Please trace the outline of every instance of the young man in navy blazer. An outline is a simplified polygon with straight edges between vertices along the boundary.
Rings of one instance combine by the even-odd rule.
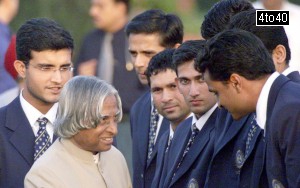
[[[48,138],[46,143],[52,143],[56,138],[53,134],[53,123],[56,117],[58,99],[63,86],[72,76],[72,66],[73,40],[69,32],[65,30],[54,21],[43,18],[36,18],[28,21],[20,27],[17,33],[16,42],[16,47],[17,59],[14,65],[20,77],[24,79],[24,87],[18,97],[8,105],[0,109],[0,149],[0,187],[24,187],[24,177],[34,162],[46,150],[36,150],[35,143],[40,136],[44,135]],[[43,134],[40,133],[43,129],[39,122],[39,118],[47,118]]]
[[[174,48],[180,45],[183,39],[183,25],[179,17],[172,14],[167,14],[160,10],[148,10],[134,17],[126,26],[125,31],[128,37],[129,45],[129,49],[136,72],[139,79],[142,84],[147,84],[148,82],[145,72],[152,57],[159,52],[167,48]],[[150,187],[154,176],[156,163],[156,154],[157,150],[156,143],[164,132],[169,129],[169,122],[160,115],[154,126],[157,126],[154,136],[154,144],[149,136],[151,114],[153,107],[152,97],[150,92],[147,92],[137,100],[132,107],[130,113],[130,119],[133,148],[133,187],[138,188]],[[151,152],[148,151],[149,141],[152,143]]]
[[[300,111],[299,107],[300,103],[300,86],[284,76],[277,73],[271,57],[261,40],[251,33],[246,31],[233,29],[222,32],[217,35],[208,41],[206,51],[199,59],[197,67],[204,75],[204,79],[207,83],[211,92],[217,95],[219,102],[219,106],[227,109],[232,115],[233,119],[238,120],[250,113],[256,112],[256,118],[257,126],[264,130],[265,148],[261,161],[265,162],[265,169],[268,181],[263,184],[272,187],[295,187],[299,186],[300,164],[299,153],[300,145],[300,141],[297,136],[300,131]],[[260,174],[257,174],[259,180]]]
[[[160,114],[162,114],[164,118],[168,119],[170,121],[169,130],[164,133],[160,139],[157,144],[158,145],[156,169],[154,179],[151,187],[157,188],[161,178],[162,179],[165,178],[165,168],[164,168],[171,159],[168,158],[168,151],[172,142],[173,136],[176,131],[178,126],[189,126],[192,120],[190,110],[188,105],[185,101],[184,97],[179,91],[175,81],[176,77],[176,73],[175,68],[172,62],[172,57],[175,49],[167,49],[155,55],[151,60],[148,67],[146,73],[150,86],[154,104]],[[189,124],[185,123],[189,121]]]
[[[163,172],[159,180],[156,179],[158,187],[181,187],[196,186],[203,187],[205,180],[206,173],[213,150],[213,143],[215,122],[218,110],[216,103],[217,101],[215,96],[209,92],[206,84],[202,79],[202,74],[194,69],[194,59],[199,51],[200,54],[204,47],[205,41],[195,40],[197,41],[186,41],[177,49],[173,55],[173,61],[177,74],[176,82],[180,92],[183,94],[185,100],[193,114],[192,120],[187,120],[182,124],[180,124],[174,134],[167,158],[167,163],[164,167]],[[199,176],[190,178],[190,176],[194,170],[200,171]],[[191,182],[188,181],[192,178]]]

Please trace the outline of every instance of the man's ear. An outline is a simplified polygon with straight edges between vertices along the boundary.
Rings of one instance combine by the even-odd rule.
[[[22,62],[24,61],[16,60],[15,59],[14,66],[20,77],[24,79],[26,76],[26,67],[24,63]]]
[[[230,85],[238,92],[236,93],[240,93],[242,88],[242,80],[241,76],[235,73],[231,74],[231,75],[229,79],[229,85]]]
[[[278,65],[283,65],[281,64],[285,65],[286,61],[286,48],[282,45],[277,45],[275,49],[274,50],[273,49],[272,56],[274,63]]]
[[[176,50],[181,44],[180,43],[176,43],[174,47]]]

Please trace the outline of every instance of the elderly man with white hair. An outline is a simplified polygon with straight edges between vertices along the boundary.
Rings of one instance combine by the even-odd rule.
[[[47,151],[40,159],[36,161],[31,169],[25,177],[25,187],[70,187],[74,188],[78,187],[87,187],[91,188],[98,187],[104,187],[125,188],[132,187],[128,168],[125,160],[122,154],[112,145],[113,141],[113,137],[117,134],[117,123],[122,119],[122,107],[119,95],[115,88],[104,81],[94,77],[82,76],[78,76],[71,79],[65,86],[60,96],[58,116],[54,126],[55,133],[60,137]]]

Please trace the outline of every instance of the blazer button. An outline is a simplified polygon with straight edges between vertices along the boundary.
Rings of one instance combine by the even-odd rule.
[[[143,176],[145,175],[141,174],[141,178],[145,177]]]

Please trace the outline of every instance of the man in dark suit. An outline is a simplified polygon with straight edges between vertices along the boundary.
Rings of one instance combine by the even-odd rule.
[[[205,40],[196,40],[194,41],[186,41],[176,49],[173,55],[173,61],[177,75],[176,82],[180,92],[183,94],[185,100],[193,114],[193,118],[192,118],[179,125],[175,133],[170,147],[166,166],[165,164],[160,177],[154,180],[159,187],[186,187],[193,185],[188,183],[191,178],[193,180],[194,186],[203,187],[209,162],[213,151],[213,145],[214,131],[216,116],[218,111],[216,103],[217,101],[215,96],[211,93],[210,93],[206,84],[202,79],[202,74],[194,69],[194,59],[204,48]],[[194,170],[201,172],[198,177],[190,177],[190,176]]]
[[[24,177],[34,162],[42,155],[55,139],[53,132],[53,123],[56,117],[57,107],[57,103],[61,90],[64,85],[72,76],[72,63],[71,59],[73,50],[73,40],[69,32],[65,30],[54,21],[42,18],[32,19],[21,26],[17,33],[16,44],[17,59],[14,64],[19,76],[24,79],[24,88],[16,99],[8,105],[0,109],[0,138],[1,142],[0,165],[0,175],[1,183],[0,187],[23,187]]]
[[[134,71],[133,65],[130,59],[130,55],[128,52],[128,41],[123,27],[127,24],[130,5],[130,0],[91,0],[91,4],[89,13],[92,18],[96,28],[86,35],[80,50],[76,63],[76,74],[85,75],[94,75],[104,80],[113,85],[118,90],[122,100],[123,111],[127,116],[133,104],[142,94],[146,92],[147,88],[140,83]]]
[[[249,135],[248,145],[252,143],[255,136],[255,130],[257,126],[264,130],[265,140],[265,150],[261,159],[266,165],[266,170],[269,187],[297,187],[300,173],[299,165],[300,165],[299,153],[300,141],[297,136],[300,131],[300,111],[299,107],[300,103],[300,86],[279,73],[275,72],[275,67],[273,63],[272,58],[262,42],[254,34],[241,30],[227,30],[217,35],[208,41],[206,52],[198,59],[197,68],[204,73],[204,78],[208,85],[211,92],[215,93],[218,97],[219,101],[219,106],[226,108],[235,120],[241,119],[249,113],[256,112],[256,117],[252,120],[254,129],[253,128]],[[257,172],[257,179],[259,179],[261,174]],[[268,183],[262,182],[266,185]]]
[[[248,10],[250,11],[245,11],[235,15],[232,18],[229,25],[229,28],[236,28],[245,30],[250,32],[254,34],[259,38],[260,38],[271,55],[275,66],[276,71],[286,76],[293,81],[300,83],[300,76],[299,71],[294,70],[289,66],[289,62],[291,58],[291,51],[289,45],[289,41],[283,26],[256,26],[256,10]]]
[[[131,55],[136,72],[141,83],[145,85],[148,83],[145,73],[151,58],[156,54],[164,49],[177,47],[183,41],[183,25],[179,17],[172,14],[167,14],[160,10],[148,10],[138,15],[131,20],[126,27],[125,30],[128,37],[129,45],[129,51]],[[147,92],[137,100],[131,109],[130,115],[131,131],[133,146],[133,187],[139,188],[150,187],[151,185],[155,170],[156,162],[155,151],[156,140],[158,140],[165,131],[169,129],[169,122],[160,115],[157,121],[151,121],[149,120],[156,116],[152,101],[152,97],[150,92]],[[147,162],[147,158],[149,154],[148,147],[151,140],[149,136],[151,127],[156,129],[154,136],[155,139],[150,152],[151,162]]]
[[[179,91],[176,84],[176,75],[175,68],[172,62],[172,57],[175,49],[167,49],[161,52],[160,52],[151,59],[148,67],[146,73],[149,83],[151,89],[151,93],[153,97],[153,101],[154,105],[158,111],[162,116],[170,121],[169,130],[164,133],[158,142],[157,153],[157,160],[155,172],[155,178],[157,179],[164,178],[160,175],[164,169],[163,168],[169,160],[168,155],[168,151],[172,142],[173,136],[176,131],[179,124],[184,123],[186,119],[190,116],[190,110],[188,105],[185,101],[183,95]],[[152,183],[151,187],[157,187],[159,182],[154,180]]]

